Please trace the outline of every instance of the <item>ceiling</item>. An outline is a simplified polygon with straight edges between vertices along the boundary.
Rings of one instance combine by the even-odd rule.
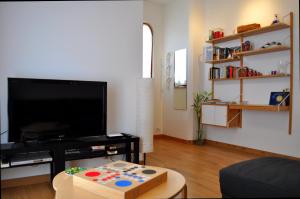
[[[172,0],[144,0],[146,1],[155,3],[163,5],[170,3]]]

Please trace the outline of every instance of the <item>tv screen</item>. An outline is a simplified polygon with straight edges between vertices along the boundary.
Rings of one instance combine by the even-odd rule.
[[[29,140],[40,140],[60,138],[73,138],[93,136],[106,135],[107,105],[107,82],[78,81],[66,80],[27,79],[23,78],[8,78],[8,111],[9,133],[9,142],[17,142]]]

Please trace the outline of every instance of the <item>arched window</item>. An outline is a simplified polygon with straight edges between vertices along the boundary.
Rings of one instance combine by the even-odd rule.
[[[149,24],[144,23],[143,26],[143,78],[152,78],[152,65],[153,47],[153,33],[151,28]]]

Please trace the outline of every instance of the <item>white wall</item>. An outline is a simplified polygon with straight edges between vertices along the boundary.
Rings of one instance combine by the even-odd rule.
[[[148,1],[144,1],[143,6],[143,10],[144,22],[149,24],[151,26],[153,33],[153,60],[152,65],[153,69],[152,73],[154,82],[154,91],[155,89],[154,98],[154,127],[153,132],[156,134],[160,134],[163,130],[163,113],[162,92],[161,85],[162,73],[162,69],[161,69],[163,57],[163,46],[164,48],[163,41],[163,7],[159,4],[153,3]]]
[[[276,113],[253,111],[243,111],[243,128],[239,129],[226,129],[211,127],[207,128],[208,134],[208,139],[247,147],[293,156],[300,157],[300,127],[299,123],[300,113],[300,107],[298,102],[300,101],[299,88],[299,1],[295,0],[251,0],[245,1],[228,0],[226,4],[219,0],[205,1],[205,38],[208,38],[208,30],[213,27],[223,27],[226,34],[232,34],[232,30],[239,25],[257,22],[264,26],[269,25],[272,21],[274,17],[274,12],[282,16],[292,11],[294,13],[294,87],[293,130],[292,135],[288,135],[288,113]],[[271,91],[279,91],[289,86],[289,79],[278,79],[274,80],[266,79],[267,80],[248,81],[244,81],[244,99],[249,101],[249,103],[268,104],[269,95]],[[280,60],[290,59],[287,52],[281,52],[272,54],[249,57],[244,59],[245,63],[250,66],[254,66],[265,71],[264,67],[277,65]],[[289,33],[288,29],[276,32],[248,38],[255,43],[257,48],[266,42],[275,41],[283,41]],[[224,96],[229,93],[234,94],[229,90],[234,90],[237,84],[232,82],[224,86],[220,84],[216,86],[216,96]],[[210,90],[210,83],[207,79],[205,88]],[[223,17],[213,13],[222,13]],[[204,67],[208,68],[211,66],[207,65]],[[221,7],[215,6],[222,4]]]
[[[191,140],[195,139],[196,133],[196,125],[194,113],[192,106],[194,94],[202,88],[203,79],[201,75],[201,55],[203,43],[204,43],[203,30],[204,23],[203,22],[203,1],[193,0],[179,0],[170,2],[164,6],[165,18],[164,40],[165,48],[164,57],[169,52],[173,52],[184,47],[188,49],[187,86],[187,110],[175,110],[173,107],[173,98],[174,86],[173,88],[174,78],[172,81],[169,88],[165,85],[164,89],[164,111],[163,115],[164,121],[164,134],[182,139]],[[174,74],[174,68],[172,68],[171,74]]]
[[[108,116],[107,125],[108,132],[120,131],[135,134],[136,124],[136,80],[142,76],[142,34],[143,12],[143,1],[99,1],[79,2],[0,2],[0,91],[1,113],[1,132],[7,130],[7,77],[47,78],[54,79],[68,79],[102,81],[108,81]],[[48,167],[42,166],[40,170],[36,167],[24,168],[23,173],[29,176],[49,172]],[[2,177],[7,178],[21,177],[21,174],[12,170],[3,170]],[[7,135],[1,136],[1,142],[7,142]]]
[[[294,12],[294,93],[293,134],[288,136],[288,113],[273,113],[253,111],[243,111],[243,128],[239,129],[228,129],[213,127],[207,127],[207,139],[258,149],[283,154],[300,157],[300,127],[299,120],[300,116],[299,67],[299,1],[295,0],[227,0],[225,4],[223,0],[189,0],[185,1],[175,0],[165,6],[165,53],[184,47],[189,47],[188,106],[188,111],[177,111],[172,108],[172,88],[164,92],[164,133],[179,138],[190,140],[195,130],[195,124],[193,116],[193,112],[190,108],[192,98],[191,94],[199,89],[211,90],[211,84],[207,76],[210,65],[203,63],[201,51],[204,46],[204,40],[208,40],[208,32],[210,28],[222,27],[225,31],[225,35],[231,35],[238,25],[253,23],[259,23],[263,26],[269,25],[272,21],[276,12],[280,17],[292,11]],[[270,91],[282,90],[284,88],[289,87],[289,81],[286,79],[279,79],[273,80],[268,79],[264,80],[244,81],[244,98],[251,103],[263,103],[268,104],[269,95]],[[272,54],[245,58],[245,64],[260,68],[277,64],[280,59],[285,60],[288,54],[286,51]],[[230,82],[217,82],[215,88],[215,96],[227,100],[231,100],[239,95],[239,84],[232,81]],[[269,41],[277,40],[282,41],[288,33],[288,29],[277,32],[250,38],[258,47]],[[237,42],[229,42],[223,45],[232,45],[239,44],[238,40]],[[197,62],[197,59],[202,61]]]
[[[203,89],[204,76],[203,75],[203,63],[201,62],[202,58],[201,54],[202,52],[202,48],[205,42],[205,38],[203,37],[204,23],[203,19],[204,17],[204,7],[203,5],[204,1],[194,0],[189,0],[189,41],[190,51],[189,58],[191,63],[190,64],[191,71],[190,72],[190,80],[192,83],[192,88],[189,96],[190,98],[190,103],[189,105],[193,104],[193,97],[198,91]],[[197,125],[196,116],[193,110],[193,132],[189,132],[193,135],[192,139],[197,139]],[[192,108],[191,106],[188,108]]]
[[[189,37],[189,1],[175,0],[168,4],[164,6],[164,12],[164,56],[169,52],[173,52],[178,49],[187,48],[188,55],[187,80],[187,110],[175,110],[173,105],[174,77],[169,87],[164,88],[164,97],[163,120],[163,124],[164,134],[188,140],[192,140],[194,136],[193,129],[193,109],[191,108],[193,91],[193,58],[191,57],[191,53]],[[171,74],[174,74],[174,66],[171,71]]]

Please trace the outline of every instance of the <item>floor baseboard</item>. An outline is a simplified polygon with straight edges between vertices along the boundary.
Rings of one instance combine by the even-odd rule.
[[[216,141],[209,140],[205,140],[205,144],[213,146],[227,148],[233,150],[241,150],[245,152],[254,154],[262,156],[270,156],[286,158],[290,159],[299,160],[300,160],[300,158],[290,156],[276,153],[265,151],[257,149],[249,148],[247,147],[230,144],[225,143]]]
[[[47,182],[50,182],[50,175],[48,174],[44,175],[42,175],[26,177],[13,179],[1,180],[1,189],[4,188],[8,188],[22,186],[30,185],[35,184]]]
[[[154,134],[154,138],[157,139],[167,139],[176,141],[189,144],[193,144],[195,142],[192,140],[185,140],[180,138],[174,137],[168,135],[160,134]]]
[[[217,141],[207,140],[206,138],[205,143],[207,145],[218,147],[221,147],[233,150],[241,150],[245,152],[250,153],[261,156],[269,156],[282,157],[291,159],[300,160],[300,158],[290,156],[276,153],[255,149],[237,145],[229,144]],[[161,134],[158,134],[154,135],[155,140],[156,139],[167,139],[177,141],[183,143],[192,144],[196,143],[192,140],[186,140],[174,137],[167,135]]]

